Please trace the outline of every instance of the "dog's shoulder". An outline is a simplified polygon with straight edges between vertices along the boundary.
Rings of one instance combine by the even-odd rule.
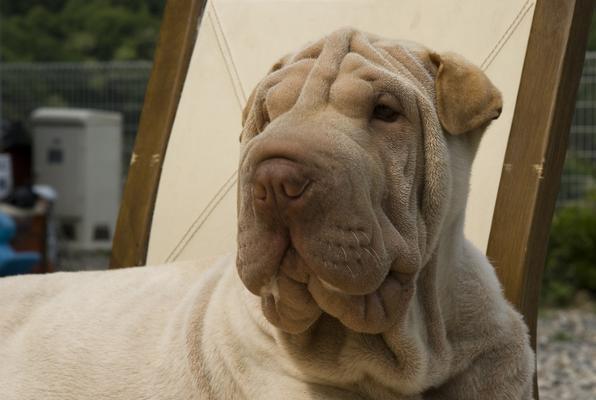
[[[476,341],[479,349],[510,343],[523,344],[527,342],[527,329],[520,314],[506,298],[493,266],[485,255],[469,241],[464,246],[461,262],[457,272],[456,287],[452,289],[456,296],[454,319],[455,323],[452,329],[457,332],[457,336],[465,338],[468,346]]]
[[[169,398],[192,398],[189,391],[194,385],[187,363],[187,336],[193,319],[201,318],[205,304],[196,300],[206,296],[217,284],[224,272],[235,265],[227,258],[218,261],[210,260],[106,271],[63,273],[14,277],[0,280],[0,360],[0,398],[62,398],[63,391],[47,394],[44,384],[51,381],[54,387],[66,388],[73,398],[100,398],[117,390],[121,398],[158,398],[160,393],[170,393]]]

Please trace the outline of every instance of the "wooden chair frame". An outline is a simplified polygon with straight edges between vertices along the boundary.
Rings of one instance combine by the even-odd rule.
[[[537,0],[532,23],[513,120],[495,207],[487,253],[493,264],[504,287],[506,296],[523,314],[529,326],[534,349],[536,345],[537,310],[550,226],[557,196],[575,102],[575,97],[581,74],[593,5],[592,0]],[[206,6],[206,0],[169,0],[166,5],[153,67],[147,90],[139,127],[115,233],[111,262],[112,269],[145,264],[153,213],[162,166],[169,138],[198,31],[197,27]]]

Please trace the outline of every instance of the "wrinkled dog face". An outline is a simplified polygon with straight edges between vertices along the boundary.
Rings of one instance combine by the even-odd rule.
[[[417,273],[432,255],[452,192],[447,134],[457,135],[481,129],[500,112],[500,96],[481,71],[454,55],[433,55],[419,45],[385,40],[349,29],[335,32],[312,45],[281,60],[255,89],[245,110],[239,173],[238,214],[239,219],[237,268],[241,278],[248,289],[261,297],[264,314],[271,323],[288,332],[297,333],[307,329],[325,312],[337,318],[346,326],[359,332],[376,333],[386,330],[404,316],[413,295]],[[461,89],[476,91],[462,101]]]

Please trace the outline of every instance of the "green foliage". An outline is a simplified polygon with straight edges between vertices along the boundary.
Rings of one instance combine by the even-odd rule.
[[[589,33],[587,48],[587,50],[592,51],[596,50],[596,11],[595,9],[592,15],[592,22]]]
[[[571,150],[566,156],[563,173],[565,175],[571,176],[572,175],[578,175],[591,176],[596,178],[596,166],[591,163],[590,160],[577,154],[576,155],[577,151]],[[589,148],[589,145],[585,147]],[[590,138],[586,138],[586,140]]]
[[[568,332],[564,331],[560,330],[562,331],[558,331],[552,336],[552,340],[556,342],[569,342],[573,340],[574,340],[574,336]]]
[[[570,304],[578,290],[583,290],[594,296],[596,295],[596,192],[592,192],[582,202],[565,207],[556,212],[551,229],[548,253],[542,292],[543,302],[548,305],[563,306]]]
[[[94,61],[145,59],[150,61],[153,57],[153,50],[158,34],[164,0],[19,0],[0,2],[0,10],[2,14],[1,34],[2,38],[0,58],[6,62],[31,61]]]

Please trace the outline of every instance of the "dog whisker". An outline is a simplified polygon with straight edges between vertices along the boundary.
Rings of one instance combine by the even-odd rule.
[[[364,247],[363,246],[363,250],[367,252],[368,255],[376,261],[378,262],[378,260],[371,252],[368,248]]]
[[[358,255],[360,262],[362,259],[362,254],[361,249],[363,248],[359,247],[358,250]]]
[[[363,231],[359,231],[363,236],[364,234],[364,236],[366,240],[366,244],[368,245],[372,242],[371,241],[368,235]]]
[[[346,252],[344,248],[342,247],[344,246],[340,246],[341,251],[342,251],[344,256],[344,260],[347,262],[348,261],[348,257]]]
[[[381,264],[381,260],[380,257],[373,247],[370,247],[371,251],[373,252],[378,263]]]
[[[354,278],[355,280],[356,277],[353,271],[349,266],[347,262],[345,265],[348,270],[350,271],[352,278]]]
[[[354,237],[358,246],[360,246],[360,242],[359,239],[354,231],[350,231]]]

